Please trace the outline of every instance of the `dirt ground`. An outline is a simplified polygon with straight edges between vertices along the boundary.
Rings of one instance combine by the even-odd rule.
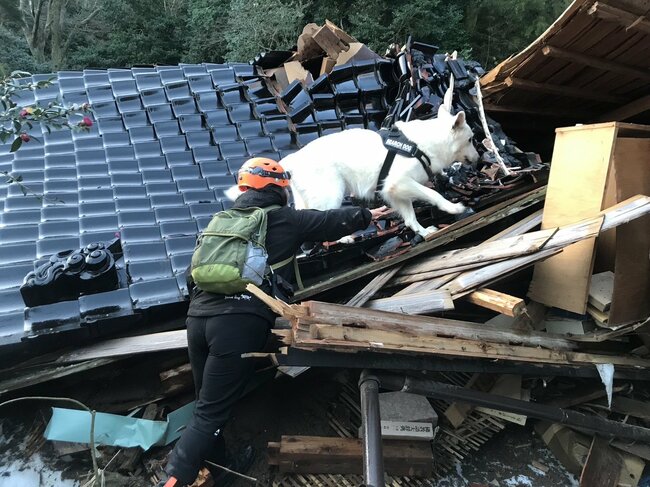
[[[313,371],[295,379],[283,378],[265,383],[243,399],[233,413],[233,419],[226,429],[226,436],[231,446],[252,445],[256,453],[255,463],[248,474],[258,479],[260,485],[286,485],[278,482],[280,477],[267,467],[266,446],[269,441],[278,441],[282,435],[337,435],[327,422],[327,410],[337,397],[340,386],[329,371]],[[511,425],[495,436],[477,452],[458,464],[449,466],[449,471],[439,480],[430,484],[442,487],[489,486],[514,487],[518,486],[539,487],[578,486],[577,480],[563,468],[534,432],[530,423],[525,427]],[[38,437],[46,418],[39,419],[48,409],[22,408],[5,411],[0,421],[0,487],[78,487],[91,466],[88,451],[62,459],[57,457],[52,444]],[[152,485],[150,474],[144,468],[132,477],[111,477],[107,485],[136,487]],[[146,454],[145,459],[163,461],[170,448],[157,448]],[[234,485],[238,487],[249,487],[252,483],[239,479]],[[534,460],[548,468],[546,473],[532,466]]]

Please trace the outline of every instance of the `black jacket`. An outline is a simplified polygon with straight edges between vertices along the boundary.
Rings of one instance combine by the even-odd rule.
[[[359,230],[367,228],[371,221],[370,211],[364,208],[352,207],[326,211],[310,210],[296,210],[287,206],[281,192],[273,190],[253,191],[249,190],[236,200],[235,207],[263,207],[280,204],[285,205],[268,213],[266,245],[270,266],[295,254],[304,242],[313,241],[318,242],[335,240]],[[192,293],[188,316],[205,317],[227,314],[246,313],[256,314],[269,320],[274,320],[274,314],[263,302],[248,293],[227,296],[206,292],[194,287]],[[289,264],[275,271],[287,282],[295,282],[293,265]],[[270,286],[261,286],[267,293],[271,292]]]

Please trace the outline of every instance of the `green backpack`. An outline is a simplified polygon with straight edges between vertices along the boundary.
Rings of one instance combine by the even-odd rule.
[[[268,256],[265,245],[267,230],[267,212],[280,207],[276,205],[262,209],[256,207],[232,209],[217,213],[199,237],[191,261],[191,275],[196,285],[203,291],[221,294],[234,294],[243,292],[249,282],[260,286],[271,271],[290,263],[293,257],[270,267],[266,264]]]

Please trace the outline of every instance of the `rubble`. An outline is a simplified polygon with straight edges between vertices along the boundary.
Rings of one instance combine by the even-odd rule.
[[[650,454],[647,382],[650,378],[648,235],[650,188],[647,160],[648,126],[614,123],[559,129],[551,165],[532,152],[524,152],[483,109],[482,88],[492,108],[497,93],[516,84],[494,85],[513,69],[513,58],[486,76],[480,65],[413,39],[391,46],[383,58],[330,22],[306,25],[294,51],[263,52],[250,64],[190,65],[58,74],[62,98],[87,97],[93,104],[97,123],[87,134],[48,136],[42,149],[0,154],[0,164],[11,169],[27,168],[25,181],[64,202],[61,206],[28,200],[8,187],[0,231],[0,276],[6,368],[0,372],[0,396],[11,397],[69,382],[92,403],[102,421],[155,427],[157,435],[141,440],[140,447],[169,441],[179,430],[173,419],[191,409],[192,385],[182,321],[188,295],[183,276],[197,234],[214,212],[229,206],[222,194],[247,156],[263,155],[280,159],[319,136],[350,128],[388,129],[396,120],[433,117],[451,86],[453,110],[465,110],[481,157],[477,165],[454,163],[435,183],[448,200],[466,202],[473,210],[457,219],[420,206],[419,217],[441,229],[419,244],[399,221],[386,219],[357,234],[355,244],[319,243],[299,258],[306,283],[288,304],[251,289],[280,315],[266,350],[247,357],[260,363],[257,380],[304,374],[310,367],[361,370],[361,392],[351,380],[344,381],[338,407],[331,407],[323,418],[340,437],[282,435],[269,443],[269,462],[282,475],[274,485],[328,485],[362,481],[358,474],[384,474],[376,458],[385,458],[386,474],[402,477],[392,485],[430,485],[509,424],[534,424],[538,434],[571,473],[581,477],[582,485],[637,485]],[[383,439],[375,424],[368,381],[376,388],[415,393],[434,408],[433,414],[399,420],[400,425],[438,422],[439,431],[412,432],[408,440]],[[102,461],[125,475],[141,475],[156,483],[165,450],[146,452],[108,427]],[[71,430],[58,428],[57,438],[82,443],[90,431],[75,420]],[[48,434],[64,423],[57,416],[90,414],[57,408]],[[84,93],[65,88],[69,79],[83,80]],[[195,486],[208,486],[212,480],[203,472]],[[65,455],[89,455],[78,444]],[[533,467],[544,473],[545,465],[532,459]],[[94,255],[86,269],[76,264]],[[77,377],[92,379],[77,388]],[[36,102],[50,95],[36,91]]]

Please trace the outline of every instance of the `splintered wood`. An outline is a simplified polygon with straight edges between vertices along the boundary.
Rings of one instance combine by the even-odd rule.
[[[464,298],[470,302],[514,318],[527,316],[526,306],[522,299],[489,289],[485,286],[561,251],[568,246],[597,236],[602,232],[650,213],[650,196],[636,196],[585,220],[555,228],[519,234],[518,229],[538,220],[536,215],[524,225],[517,225],[477,247],[443,252],[402,267],[397,266],[379,275],[349,302],[361,307],[346,306],[307,300],[299,305],[289,305],[268,296],[252,286],[248,289],[292,323],[291,347],[310,350],[320,349],[344,352],[370,351],[486,359],[565,366],[612,364],[618,368],[648,368],[650,360],[636,356],[614,353],[584,351],[585,345],[606,339],[595,333],[578,336],[558,335],[540,331],[510,329],[484,324],[413,314],[424,314],[453,308],[453,300]],[[447,281],[437,278],[423,281],[436,284],[432,289],[414,288],[410,292],[377,299],[370,299],[382,286],[397,275],[405,276],[444,270],[449,273]],[[478,266],[473,269],[456,272],[467,265]]]

